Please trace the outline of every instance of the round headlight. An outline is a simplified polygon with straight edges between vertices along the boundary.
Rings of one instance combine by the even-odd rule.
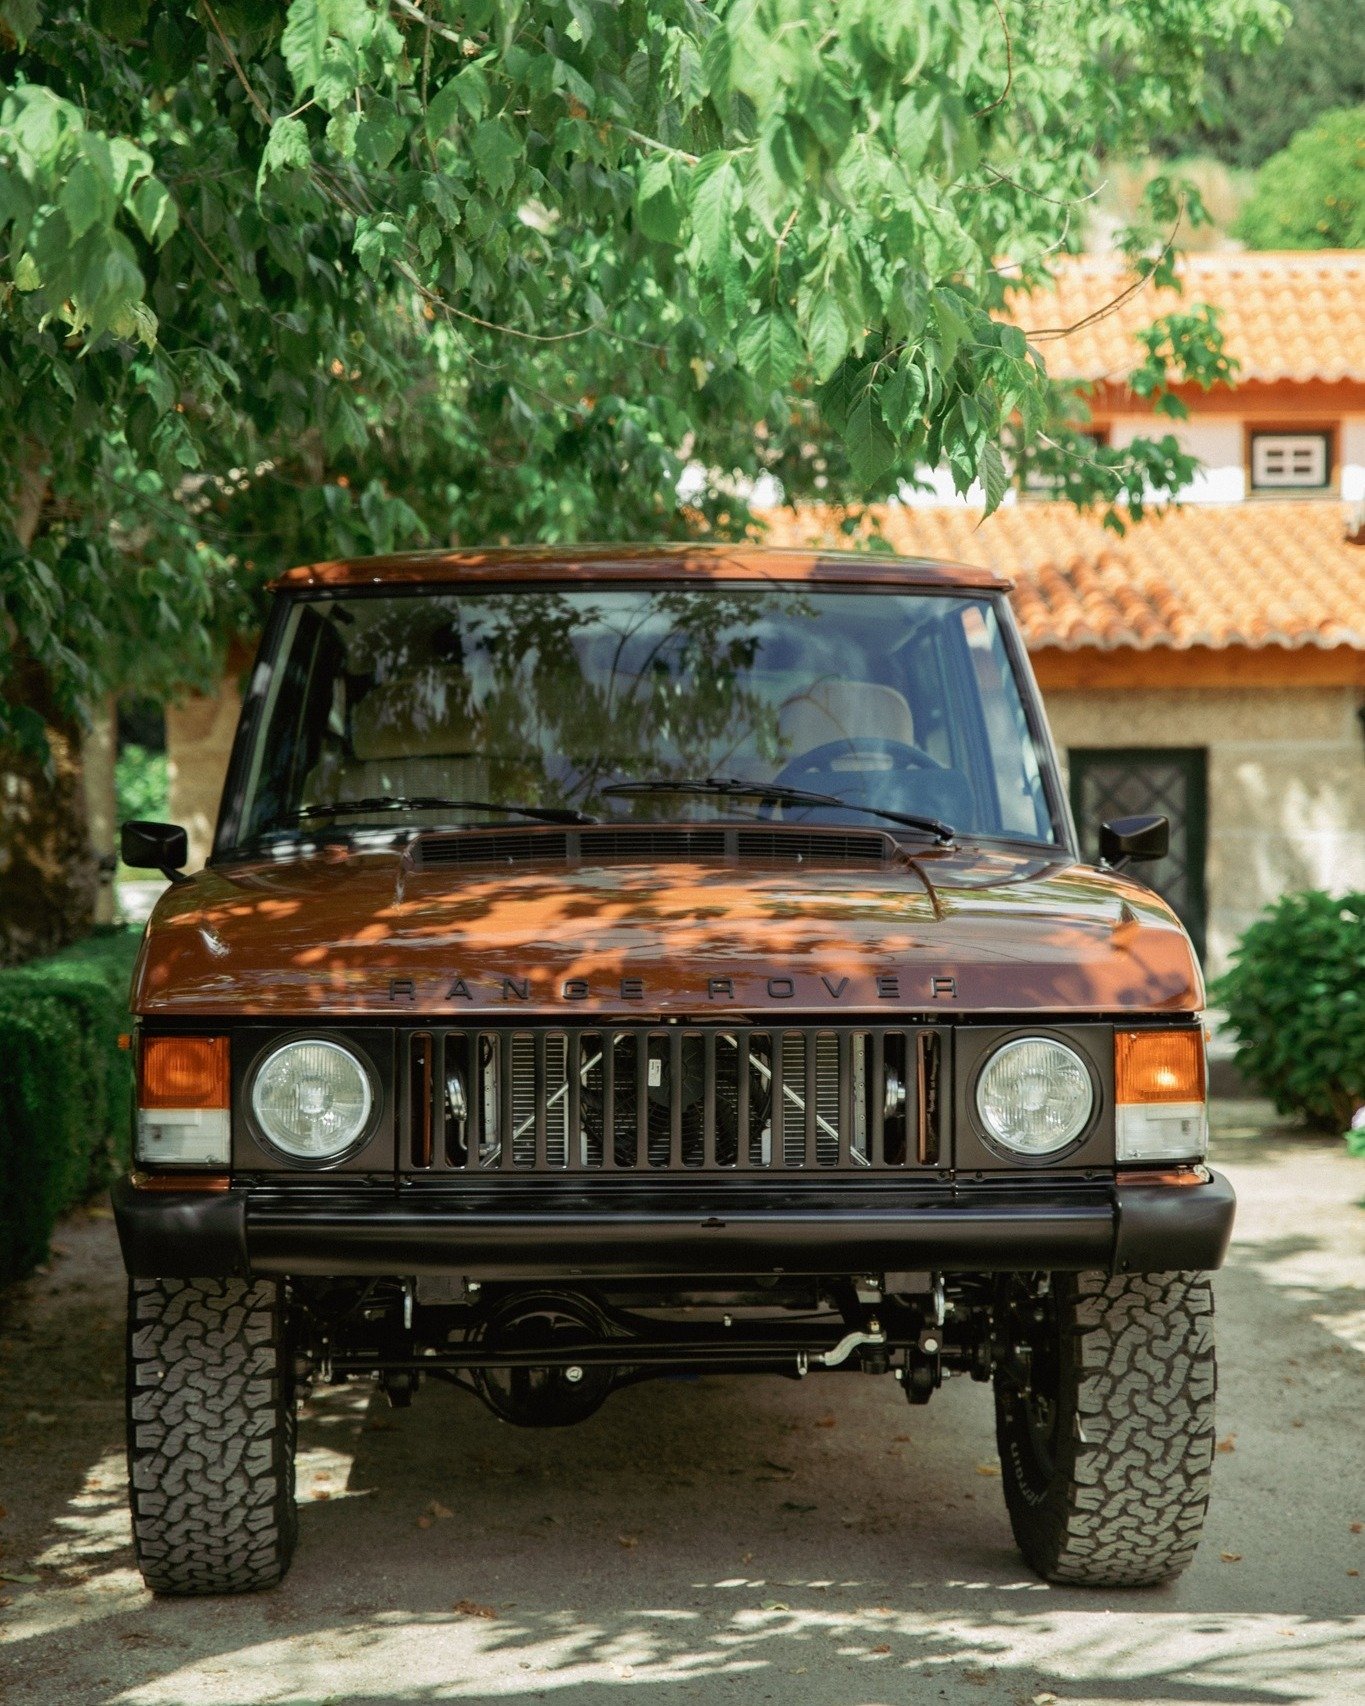
[[[977,1111],[987,1131],[1004,1147],[1024,1157],[1046,1157],[1066,1148],[1080,1135],[1089,1121],[1095,1100],[1090,1073],[1076,1051],[1051,1039],[1033,1037],[1008,1042],[996,1051],[979,1076],[976,1093]]]
[[[325,1162],[336,1159],[352,1147],[366,1130],[374,1101],[369,1074],[354,1053],[338,1044],[318,1038],[287,1043],[268,1055],[255,1074],[250,1099],[256,1122],[271,1144],[290,1157],[302,1161]]]

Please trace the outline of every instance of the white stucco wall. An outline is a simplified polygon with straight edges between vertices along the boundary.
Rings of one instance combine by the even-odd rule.
[[[1340,480],[1340,494],[1343,501],[1353,503],[1365,501],[1365,417],[1351,417],[1342,422],[1339,438]]]
[[[1225,968],[1230,948],[1263,907],[1281,893],[1298,888],[1365,889],[1365,738],[1356,714],[1357,692],[1346,687],[1051,692],[1045,698],[1063,760],[1069,747],[1206,747],[1208,751],[1208,969],[1213,976]]]
[[[1198,458],[1203,466],[1193,482],[1182,494],[1182,501],[1193,503],[1225,503],[1242,501],[1246,496],[1246,482],[1243,464],[1243,425],[1238,419],[1191,420],[1183,422],[1163,422],[1147,416],[1115,419],[1111,427],[1111,445],[1121,449],[1138,437],[1160,437],[1169,432],[1184,450]]]

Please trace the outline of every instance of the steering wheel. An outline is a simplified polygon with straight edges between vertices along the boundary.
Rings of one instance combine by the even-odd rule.
[[[774,780],[784,786],[810,786],[813,780],[833,778],[836,761],[851,754],[868,753],[885,755],[892,760],[891,772],[927,770],[943,772],[949,768],[918,747],[894,738],[875,736],[851,736],[821,744],[792,759]],[[862,778],[878,772],[854,771],[840,774]],[[839,791],[817,787],[813,791]]]

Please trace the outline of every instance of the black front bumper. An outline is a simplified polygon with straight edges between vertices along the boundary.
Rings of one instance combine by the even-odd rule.
[[[1203,1183],[1019,1182],[907,1187],[900,1183],[821,1185],[760,1190],[736,1183],[643,1188],[628,1181],[538,1182],[534,1187],[347,1183],[241,1186],[218,1192],[149,1190],[120,1179],[112,1195],[125,1266],[133,1277],[452,1274],[487,1281],[924,1271],[1104,1270],[1126,1272],[1213,1269],[1222,1264],[1230,1236],[1236,1198],[1226,1178],[1213,1173]]]

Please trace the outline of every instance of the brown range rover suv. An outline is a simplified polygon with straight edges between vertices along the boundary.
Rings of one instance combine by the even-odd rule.
[[[135,1168],[114,1193],[130,1288],[128,1422],[135,1546],[148,1585],[167,1593],[232,1592],[278,1583],[293,1549],[295,1398],[309,1382],[371,1381],[400,1406],[426,1377],[465,1386],[511,1424],[552,1427],[586,1420],[618,1386],[669,1373],[877,1374],[915,1406],[954,1376],[992,1383],[1007,1510],[1026,1560],[1050,1581],[1107,1585],[1156,1583],[1188,1563],[1201,1531],[1214,1444],[1212,1292],[1231,1228],[1233,1193],[1207,1166],[1202,981],[1188,938],[1163,901],[1121,867],[1164,851],[1163,818],[1103,825],[1099,866],[1082,862],[1038,695],[999,579],[980,569],[878,556],[654,547],[456,552],[326,564],[285,573],[249,684],[209,865],[188,877],[183,830],[126,824],[124,860],[168,874],[134,977],[138,1079]]]

